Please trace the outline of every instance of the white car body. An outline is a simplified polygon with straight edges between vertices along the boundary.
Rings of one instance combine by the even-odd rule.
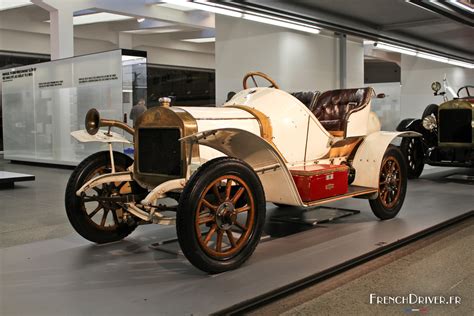
[[[412,132],[380,132],[380,124],[374,113],[370,111],[370,103],[363,109],[352,114],[348,119],[345,137],[336,137],[326,130],[308,108],[301,102],[290,94],[279,89],[267,88],[249,88],[241,91],[221,107],[171,107],[170,110],[183,110],[191,115],[196,121],[198,129],[194,135],[184,137],[183,141],[199,145],[199,159],[192,157],[187,175],[182,179],[168,181],[155,187],[142,202],[143,206],[152,205],[157,199],[165,197],[167,192],[183,188],[193,171],[204,162],[223,155],[227,155],[242,159],[252,166],[261,179],[265,192],[267,201],[296,206],[312,206],[326,201],[311,203],[304,203],[299,195],[295,184],[289,171],[292,167],[316,164],[327,164],[338,165],[347,161],[348,156],[327,157],[331,148],[339,142],[351,137],[366,137],[358,147],[352,164],[356,171],[356,176],[353,185],[363,187],[367,190],[353,195],[364,195],[373,197],[377,195],[380,168],[385,151],[394,138],[401,136],[418,136]],[[261,122],[251,112],[252,108],[263,113],[271,124],[272,138],[265,140],[262,134]],[[85,189],[107,181],[114,181],[114,174],[91,180],[76,193],[80,195]],[[97,139],[97,141],[108,142],[121,141],[113,137]],[[231,146],[225,141],[231,139],[235,143]],[[133,173],[127,172],[129,179],[133,180]],[[72,133],[74,137],[81,141],[85,140]],[[124,174],[119,175],[123,181]]]

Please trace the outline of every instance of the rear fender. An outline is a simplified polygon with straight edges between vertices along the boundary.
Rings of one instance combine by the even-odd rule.
[[[422,135],[413,131],[403,132],[390,132],[378,131],[367,136],[358,148],[353,160],[352,165],[356,171],[356,176],[353,185],[374,188],[378,188],[379,182],[379,174],[383,157],[388,146],[396,137],[419,137]]]
[[[284,159],[273,144],[254,134],[244,130],[232,128],[226,129],[217,129],[201,132],[182,138],[180,141],[207,146],[217,150],[230,157],[234,157],[243,160],[252,167],[259,177],[262,183],[267,201],[290,205],[303,205],[295,184],[289,171],[286,166]]]

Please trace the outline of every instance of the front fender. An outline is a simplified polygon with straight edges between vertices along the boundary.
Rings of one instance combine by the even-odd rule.
[[[425,130],[422,125],[422,120],[419,119],[409,118],[401,121],[398,125],[396,129],[396,131],[402,132],[407,131],[414,131],[420,133],[424,134],[423,133]]]
[[[71,136],[80,142],[91,142],[114,143],[124,143],[131,144],[131,142],[119,134],[115,132],[110,132],[110,134],[105,130],[99,130],[95,135],[91,135],[85,130],[79,130],[71,132]]]
[[[354,185],[373,188],[378,188],[379,184],[379,174],[383,157],[388,146],[396,137],[421,137],[419,133],[410,131],[404,132],[389,132],[379,131],[368,135],[358,148],[353,160],[352,165],[356,171],[356,175],[353,184]]]
[[[291,175],[285,164],[285,160],[274,145],[259,136],[245,130],[233,128],[225,128],[211,130],[197,133],[181,139],[183,141],[210,147],[219,151],[228,156],[237,158],[243,160],[252,167],[259,177],[264,188],[267,201],[290,205],[303,205],[300,197]]]

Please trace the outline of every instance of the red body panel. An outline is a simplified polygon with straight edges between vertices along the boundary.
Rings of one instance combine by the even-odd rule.
[[[289,169],[292,175],[300,195],[303,201],[306,202],[318,200],[344,194],[348,192],[348,167],[343,165],[316,165],[312,166]]]

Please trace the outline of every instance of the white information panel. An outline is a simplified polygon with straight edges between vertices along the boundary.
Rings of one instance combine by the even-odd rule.
[[[79,143],[71,137],[70,132],[84,128],[84,119],[87,111],[91,108],[98,109],[102,117],[111,119],[122,120],[124,112],[130,112],[129,103],[124,109],[123,98],[123,59],[121,49],[107,52],[76,57],[10,69],[2,71],[1,75],[2,85],[4,152],[4,159],[75,165],[87,156],[102,149],[106,149],[103,144],[91,143]],[[122,150],[123,145],[115,145],[117,150]],[[146,59],[141,60],[146,63]]]

